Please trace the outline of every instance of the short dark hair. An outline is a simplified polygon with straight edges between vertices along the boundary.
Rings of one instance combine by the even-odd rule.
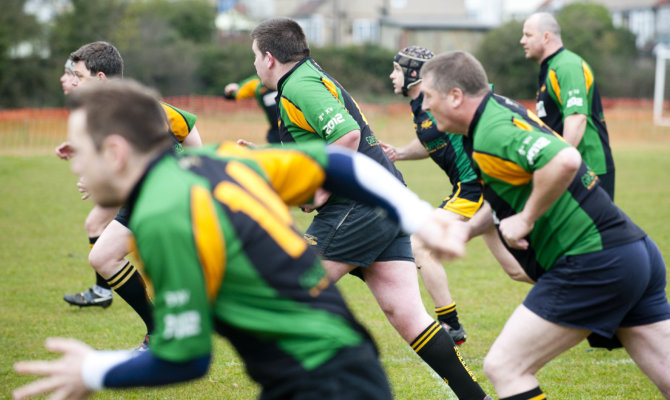
[[[87,130],[97,150],[101,149],[104,139],[110,135],[115,134],[123,136],[138,153],[149,153],[157,149],[168,149],[174,142],[167,130],[167,121],[163,110],[158,101],[158,97],[156,92],[132,80],[111,79],[106,82],[94,82],[78,89],[68,96],[68,106],[72,111],[84,110],[86,114],[86,124]]]
[[[430,75],[432,85],[438,92],[447,93],[454,88],[458,88],[462,90],[464,94],[475,96],[490,91],[487,75],[482,65],[475,57],[468,53],[463,51],[451,51],[434,57],[425,63],[422,68],[420,73],[422,78]]]
[[[289,18],[273,18],[261,22],[251,33],[251,38],[256,41],[257,46],[261,53],[270,52],[280,63],[285,63],[304,60],[310,56],[310,51],[305,34],[299,24],[295,21]]]
[[[96,74],[102,72],[109,77],[122,77],[124,65],[121,55],[117,49],[110,43],[102,41],[98,41],[84,45],[70,54],[70,58],[73,62],[84,61],[86,67],[92,74]]]

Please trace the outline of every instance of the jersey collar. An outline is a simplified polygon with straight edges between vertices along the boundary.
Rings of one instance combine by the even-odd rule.
[[[469,127],[468,132],[468,136],[473,141],[473,136],[477,125],[484,111],[489,100],[493,94],[493,90],[492,90],[486,94],[479,105],[474,115]]]
[[[278,97],[278,99],[282,91],[282,88],[284,83],[290,76],[296,70],[303,64],[311,60],[311,57],[308,57],[303,60],[299,62],[285,74],[280,78],[277,84]]]
[[[129,217],[129,221],[132,216],[132,211],[141,191],[142,186],[144,181],[152,169],[164,158],[169,156],[176,157],[176,153],[172,145],[170,148],[161,153],[149,163],[146,169],[143,174],[140,178],[136,183],[130,192],[124,206],[128,211]]]

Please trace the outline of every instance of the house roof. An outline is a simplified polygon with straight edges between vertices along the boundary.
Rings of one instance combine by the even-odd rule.
[[[423,18],[393,17],[385,17],[380,20],[380,25],[399,27],[409,29],[436,29],[459,30],[480,30],[487,31],[496,27],[496,24],[476,21],[465,19],[449,19],[441,18],[437,19]]]
[[[300,18],[303,17],[308,17],[318,12],[323,5],[329,1],[327,0],[308,0],[303,3],[296,8],[291,14],[292,17]]]

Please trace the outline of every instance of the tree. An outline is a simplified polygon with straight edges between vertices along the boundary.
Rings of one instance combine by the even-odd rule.
[[[41,88],[44,82],[44,77],[40,74],[39,67],[42,63],[41,56],[41,50],[45,47],[43,41],[43,32],[35,17],[24,12],[25,0],[10,0],[3,3],[0,15],[0,107],[19,107],[32,104],[35,98],[41,95]],[[27,52],[23,55],[19,50],[21,47]]]
[[[649,71],[631,75],[631,71],[638,71],[636,64],[638,57],[634,34],[627,29],[614,27],[612,20],[608,11],[604,6],[591,3],[573,3],[563,8],[557,13],[556,18],[561,28],[561,34],[565,47],[583,57],[591,67],[595,74],[598,85],[603,96],[640,96],[651,95],[644,92],[654,84],[650,80]],[[624,75],[628,79],[621,79]],[[647,89],[640,91],[641,87]]]
[[[627,29],[614,27],[610,14],[605,7],[592,3],[573,3],[564,7],[555,16],[561,27],[561,35],[565,47],[583,57],[592,68],[602,95],[611,97],[620,96],[651,96],[652,79],[653,75],[644,61],[640,59],[635,43],[635,36]],[[519,42],[522,34],[523,22],[511,21],[487,33],[475,54],[486,69],[490,82],[494,84],[497,92],[515,99],[527,99],[534,98],[537,87],[538,64],[525,59],[523,50]],[[640,68],[645,72],[639,73]]]
[[[476,51],[476,55],[486,70],[489,81],[494,84],[494,89],[498,93],[514,99],[531,99],[536,96],[538,65],[525,59],[524,51],[519,42],[522,35],[523,23],[518,21],[511,21],[487,33]]]

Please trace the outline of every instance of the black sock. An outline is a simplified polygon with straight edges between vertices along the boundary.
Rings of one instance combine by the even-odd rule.
[[[153,332],[152,306],[147,294],[146,287],[143,278],[134,266],[128,262],[122,269],[107,281],[110,287],[134,309],[144,322],[147,328],[147,333]]]
[[[439,322],[448,324],[452,329],[460,329],[460,324],[458,318],[458,314],[456,310],[456,303],[454,302],[449,305],[442,307],[436,307],[435,310]]]
[[[538,386],[538,387],[526,392],[504,398],[500,398],[500,400],[546,400],[546,396]]]
[[[486,395],[477,382],[476,378],[468,369],[452,339],[439,323],[433,321],[410,345],[420,357],[441,377],[445,380],[460,400],[480,400],[484,399]]]

